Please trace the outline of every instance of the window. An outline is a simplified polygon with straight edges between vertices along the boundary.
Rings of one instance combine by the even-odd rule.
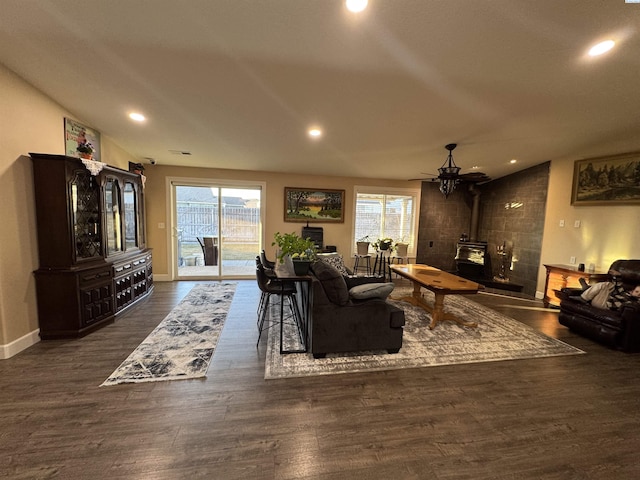
[[[371,243],[375,242],[378,238],[390,237],[396,242],[401,241],[409,243],[409,252],[415,254],[416,246],[415,236],[417,217],[417,207],[419,203],[419,191],[405,189],[389,191],[380,188],[366,187],[356,187],[355,197],[354,246],[356,241],[364,237],[368,236]]]

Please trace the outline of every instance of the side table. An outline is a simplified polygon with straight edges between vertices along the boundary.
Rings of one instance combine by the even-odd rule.
[[[571,265],[549,264],[544,264],[546,271],[543,304],[547,309],[550,305],[559,306],[560,300],[555,293],[555,290],[560,290],[565,287],[576,288],[580,287],[579,279],[583,278],[590,284],[609,280],[608,272],[591,272],[579,271],[576,267]]]

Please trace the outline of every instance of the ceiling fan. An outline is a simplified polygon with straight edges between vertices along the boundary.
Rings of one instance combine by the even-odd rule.
[[[428,180],[440,182],[440,190],[446,198],[455,188],[457,184],[463,182],[476,184],[489,181],[490,177],[481,172],[472,172],[464,174],[459,173],[461,168],[456,165],[453,159],[452,151],[457,147],[457,144],[453,143],[444,146],[449,153],[443,165],[438,170],[438,175],[427,179],[411,179],[414,180]]]

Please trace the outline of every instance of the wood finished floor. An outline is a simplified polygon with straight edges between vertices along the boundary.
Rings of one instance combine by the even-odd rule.
[[[241,281],[206,379],[98,387],[197,282],[158,283],[151,297],[118,319],[116,323],[79,340],[41,342],[11,359],[0,361],[0,477],[15,479],[385,479],[640,479],[640,356],[611,351],[559,327],[556,314],[538,310],[542,303],[490,295],[476,296],[478,301],[586,351],[586,355],[268,381],[264,380],[265,341],[256,349],[255,311],[259,294],[254,281]]]

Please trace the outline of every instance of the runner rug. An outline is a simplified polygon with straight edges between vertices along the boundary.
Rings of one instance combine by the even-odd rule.
[[[135,383],[197,378],[205,376],[227,316],[236,288],[236,283],[216,283],[214,284],[197,284],[185,297],[111,375],[101,386],[106,386],[124,383]]]
[[[405,323],[402,348],[398,354],[389,354],[385,351],[331,354],[322,359],[314,359],[311,353],[279,355],[279,328],[270,329],[268,337],[265,370],[265,379],[311,376],[460,364],[580,354],[584,352],[565,343],[547,336],[524,324],[459,295],[450,295],[445,298],[445,310],[464,319],[478,322],[478,328],[467,328],[450,321],[439,323],[433,331],[428,328],[431,318],[425,310],[405,302],[390,301],[405,311]],[[289,326],[285,331],[285,344],[295,342],[295,335]],[[433,293],[426,291],[423,295],[428,302],[433,302]],[[391,296],[402,296],[406,292],[396,289]]]

